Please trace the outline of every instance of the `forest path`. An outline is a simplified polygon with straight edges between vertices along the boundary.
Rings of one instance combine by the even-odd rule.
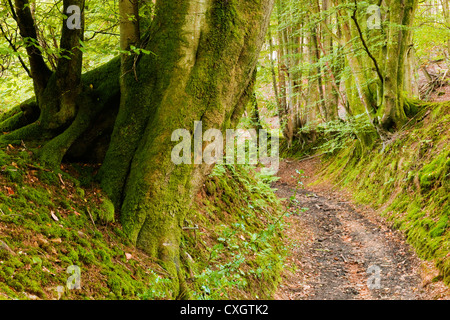
[[[425,264],[415,254],[410,246],[406,244],[399,232],[391,230],[374,210],[353,205],[344,191],[337,192],[333,191],[333,186],[325,185],[309,187],[307,183],[312,182],[311,178],[301,179],[307,188],[297,191],[298,207],[293,209],[310,208],[306,211],[292,214],[287,220],[291,224],[287,229],[287,242],[290,252],[283,277],[283,281],[275,295],[275,299],[290,300],[366,300],[389,299],[401,300],[431,299],[431,276],[429,271],[428,279],[423,279],[423,271]],[[303,170],[308,178],[313,176],[319,161],[312,159],[304,162],[284,160],[280,165],[279,176],[282,178],[273,185],[279,197],[288,199],[293,195],[297,181],[294,177],[299,177],[295,170]]]

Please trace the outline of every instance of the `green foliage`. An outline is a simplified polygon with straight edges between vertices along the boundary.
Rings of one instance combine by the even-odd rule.
[[[277,178],[263,173],[253,174],[248,166],[241,166],[216,165],[208,180],[205,184],[205,190],[208,196],[202,199],[202,206],[198,207],[189,218],[192,225],[198,225],[201,230],[198,235],[193,237],[186,235],[183,247],[186,247],[187,253],[185,263],[190,271],[193,290],[192,297],[198,299],[233,299],[237,297],[258,298],[269,297],[276,286],[286,253],[281,244],[281,233],[284,227],[283,220],[279,220],[281,207],[269,184]],[[196,249],[192,251],[190,243],[196,243]]]
[[[419,7],[415,22],[414,43],[417,56],[421,64],[427,65],[429,63],[434,60],[438,60],[446,57],[448,53],[448,40],[450,36],[450,30],[447,25],[443,11],[436,8],[426,4]]]
[[[314,128],[314,131],[318,133],[322,137],[321,144],[313,149],[320,149],[322,152],[331,154],[347,146],[349,141],[358,140],[363,136],[374,133],[374,127],[370,122],[366,114],[362,114],[354,117],[349,117],[348,121],[337,120],[328,122],[321,124]],[[309,125],[307,125],[299,130],[299,134],[304,134],[308,136],[312,129]]]
[[[20,183],[10,181],[6,170],[0,173],[0,188],[11,188],[12,195],[0,193],[0,220],[2,224],[1,236],[8,239],[7,244],[15,252],[23,252],[14,256],[0,249],[2,265],[0,269],[0,292],[13,298],[26,299],[24,292],[46,299],[57,298],[56,286],[65,286],[68,275],[65,271],[69,265],[79,265],[82,271],[82,290],[65,291],[61,299],[173,299],[173,280],[156,273],[160,268],[140,257],[141,262],[126,257],[125,252],[135,250],[120,227],[111,220],[104,226],[98,223],[114,216],[114,205],[101,194],[95,194],[97,189],[84,189],[78,180],[61,171],[53,172],[34,163],[28,153],[17,149],[8,152],[0,151],[1,167],[13,166],[22,176]],[[279,203],[270,186],[277,178],[263,172],[255,173],[249,167],[217,165],[207,183],[209,196],[195,206],[191,220],[217,233],[198,239],[186,236],[182,246],[185,252],[190,252],[192,262],[184,261],[186,268],[194,273],[188,281],[191,297],[201,299],[232,298],[237,289],[240,296],[257,297],[269,297],[275,288],[281,271],[285,252],[281,243],[282,220],[277,220],[281,214]],[[194,241],[215,241],[207,250],[200,250]],[[37,244],[29,246],[23,245],[30,242]]]
[[[19,36],[17,27],[7,3],[0,3],[0,24],[4,32],[0,38],[0,64],[3,68],[0,74],[0,112],[5,111],[20,103],[34,95],[32,80],[28,76],[18,60],[19,55],[30,70],[25,48],[29,43]],[[117,2],[112,0],[107,0],[102,2],[87,0],[85,10],[85,28],[84,41],[80,43],[80,47],[83,52],[83,71],[89,71],[119,55],[119,20]],[[67,53],[61,50],[58,43],[61,35],[63,17],[62,8],[62,2],[56,3],[49,1],[36,0],[34,14],[39,32],[39,43],[32,43],[32,45],[40,49],[47,64],[52,70],[56,69],[57,61],[62,57],[67,57]],[[144,2],[140,9],[143,16],[151,16],[153,9],[153,3]],[[14,50],[5,36],[12,42],[17,50]],[[141,53],[147,54],[146,50],[135,48]]]
[[[171,284],[171,280],[162,277],[154,272],[155,271],[150,270],[150,275],[151,275],[149,283],[149,287],[144,291],[144,293],[139,295],[140,298],[144,300],[160,300],[170,298],[171,294],[168,290]]]

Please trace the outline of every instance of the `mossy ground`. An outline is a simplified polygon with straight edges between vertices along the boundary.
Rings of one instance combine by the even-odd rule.
[[[169,291],[171,279],[158,262],[132,246],[122,231],[118,217],[114,217],[114,207],[91,178],[97,168],[83,165],[62,165],[61,170],[51,171],[37,164],[32,151],[25,146],[10,146],[0,151],[0,276],[0,299],[175,299]],[[199,230],[185,230],[182,252],[192,298],[206,299],[210,298],[269,297],[276,284],[281,266],[283,252],[278,235],[281,226],[270,226],[278,210],[277,201],[269,186],[253,176],[249,170],[218,167],[205,185],[191,214],[186,222],[186,226],[198,224]],[[81,289],[69,289],[65,286],[72,274],[67,273],[68,266],[77,265],[81,271]]]
[[[422,105],[419,112],[411,120],[402,131],[395,134],[384,148],[380,144],[367,152],[361,152],[358,141],[348,141],[346,146],[325,160],[321,179],[330,179],[342,187],[351,187],[355,200],[378,208],[393,226],[403,231],[409,243],[412,244],[421,258],[434,261],[441,273],[441,277],[446,284],[450,284],[450,226],[449,222],[450,208],[450,103]]]
[[[0,250],[0,297],[23,299],[31,298],[50,299],[135,299],[149,289],[157,276],[164,277],[164,271],[153,261],[133,248],[124,236],[119,225],[114,223],[111,218],[111,209],[107,200],[99,189],[93,185],[83,187],[77,179],[67,173],[67,170],[50,171],[33,161],[32,152],[22,146],[10,146],[4,151],[0,151],[0,237],[10,250]],[[67,268],[73,264],[81,269],[81,289],[68,290],[66,284],[71,274],[67,273]],[[62,286],[65,293],[60,292]]]

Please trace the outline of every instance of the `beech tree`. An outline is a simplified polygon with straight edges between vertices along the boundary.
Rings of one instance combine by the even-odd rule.
[[[193,134],[194,121],[202,121],[204,130],[214,128],[223,130],[235,127],[252,95],[257,60],[269,23],[273,0],[156,0],[154,12],[149,16],[139,17],[139,0],[119,0],[121,56],[82,75],[84,20],[90,18],[85,15],[85,0],[64,0],[62,11],[66,16],[61,22],[60,55],[54,70],[43,57],[29,0],[17,0],[6,3],[26,44],[35,97],[21,104],[19,112],[1,123],[2,130],[10,132],[0,137],[0,143],[31,141],[43,145],[38,154],[39,159],[50,167],[58,167],[63,159],[89,159],[103,162],[97,178],[115,205],[125,232],[135,244],[149,254],[162,260],[170,273],[179,279],[179,288],[183,288],[183,274],[179,259],[181,228],[193,196],[202,184],[205,176],[211,169],[210,165],[176,165],[171,162],[172,132],[177,129],[187,129]],[[67,9],[72,5],[80,9],[80,28],[68,28],[67,21],[71,16]]]

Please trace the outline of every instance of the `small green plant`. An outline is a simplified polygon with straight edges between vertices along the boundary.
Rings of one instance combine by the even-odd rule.
[[[206,185],[215,190],[216,198],[208,200],[212,220],[219,223],[213,226],[205,224],[205,219],[201,221],[202,225],[212,231],[216,235],[214,245],[207,248],[200,258],[197,252],[190,252],[196,261],[191,278],[193,282],[192,298],[204,300],[215,299],[234,299],[238,297],[263,297],[270,298],[273,291],[276,287],[283,264],[285,253],[281,244],[283,223],[273,223],[282,209],[281,203],[269,185],[278,179],[275,175],[269,175],[264,172],[257,172],[249,165],[229,166],[225,164],[216,165]],[[226,221],[222,216],[219,220],[213,212],[226,212]]]
[[[303,189],[304,187],[303,182],[301,181],[305,176],[304,177],[304,172],[305,171],[296,169],[297,177],[293,176],[291,177],[296,178],[297,182],[295,187],[294,192],[289,199],[289,203],[287,207],[282,213],[276,220],[273,224],[269,225],[268,229],[266,230],[272,229],[276,228],[275,227],[284,217],[289,216],[292,214],[300,214],[300,212],[304,212],[309,209],[307,208],[300,208],[299,206],[299,202],[296,197],[299,189]]]
[[[234,259],[228,263],[224,264],[220,264],[215,268],[205,268],[202,273],[196,276],[195,279],[201,289],[193,293],[194,298],[202,300],[216,300],[222,298],[230,288],[235,288],[244,289],[247,284],[245,274],[241,269],[241,265],[245,264],[245,258],[242,254],[238,254],[233,257]]]
[[[165,299],[170,298],[170,294],[167,289],[171,287],[171,280],[169,279],[163,278],[157,274],[152,270],[148,270],[152,277],[150,281],[150,285],[148,289],[142,294],[138,294],[138,297],[144,300],[161,300]]]

